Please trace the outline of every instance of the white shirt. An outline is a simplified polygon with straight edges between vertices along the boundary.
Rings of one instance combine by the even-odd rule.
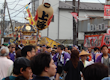
[[[86,67],[94,63],[93,61],[89,61],[85,60],[84,67]]]
[[[8,57],[1,57],[0,55],[0,80],[1,80],[6,77],[11,75],[13,67],[13,61],[9,59],[6,58]]]

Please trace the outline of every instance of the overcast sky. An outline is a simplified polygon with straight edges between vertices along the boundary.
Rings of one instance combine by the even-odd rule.
[[[10,15],[11,15],[11,17],[13,20],[16,20],[20,22],[25,22],[25,20],[24,20],[24,14],[25,14],[24,12],[26,11],[26,9],[23,10],[23,7],[30,2],[31,0],[7,0],[8,6],[9,7],[9,10],[11,14]],[[95,3],[98,2],[99,3],[101,2],[101,3],[105,3],[105,0],[80,0],[81,2],[95,2]],[[3,2],[4,2],[4,0],[0,0],[0,9],[3,9]],[[8,14],[6,9],[6,14],[5,15],[6,15],[6,20],[9,20],[9,17],[7,16]],[[66,0],[66,1],[71,1],[71,0]],[[61,0],[61,1],[65,1],[65,0]],[[31,5],[29,7],[31,7]],[[21,9],[20,8],[21,8]],[[19,9],[20,9],[20,10]],[[19,10],[19,11],[18,11]],[[21,12],[20,11],[21,11]],[[19,13],[20,12],[20,13]],[[16,16],[16,17],[15,17]],[[1,20],[1,19],[0,20]]]

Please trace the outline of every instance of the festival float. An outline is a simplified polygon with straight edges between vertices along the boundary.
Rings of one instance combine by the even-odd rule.
[[[28,14],[28,16],[29,24],[26,24],[22,26],[16,27],[15,28],[15,32],[16,38],[12,39],[10,39],[11,44],[13,42],[19,44],[27,45],[31,44],[33,45],[37,45],[38,43],[42,45],[44,44],[49,46],[52,47],[55,45],[59,45],[60,44],[55,41],[47,37],[44,37],[40,38],[41,36],[40,31],[44,30],[44,29],[48,28],[49,25],[53,17],[53,7],[52,9],[51,4],[47,3],[44,3],[40,5],[36,11],[36,14],[34,20],[33,18],[30,11],[29,6],[29,5],[28,3],[25,7]]]
[[[20,27],[16,27],[15,30],[17,32],[18,40],[18,44],[29,45],[29,44],[36,45],[37,41],[37,29],[31,25],[30,24],[26,24]]]

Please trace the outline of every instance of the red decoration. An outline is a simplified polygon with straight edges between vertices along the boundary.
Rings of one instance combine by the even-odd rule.
[[[70,14],[72,14],[76,21],[77,23],[77,18],[78,14],[73,12]]]

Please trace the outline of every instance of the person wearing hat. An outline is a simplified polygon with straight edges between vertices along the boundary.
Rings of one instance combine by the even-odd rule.
[[[82,62],[84,66],[84,67],[88,67],[87,66],[92,64],[94,62],[90,62],[86,60],[88,58],[86,57],[90,55],[91,54],[85,51],[83,49],[79,55],[80,59]]]
[[[20,57],[18,58],[14,61],[14,65],[12,66],[14,66],[13,71],[13,75],[2,79],[3,80],[29,80],[31,73],[30,61],[24,57]]]

